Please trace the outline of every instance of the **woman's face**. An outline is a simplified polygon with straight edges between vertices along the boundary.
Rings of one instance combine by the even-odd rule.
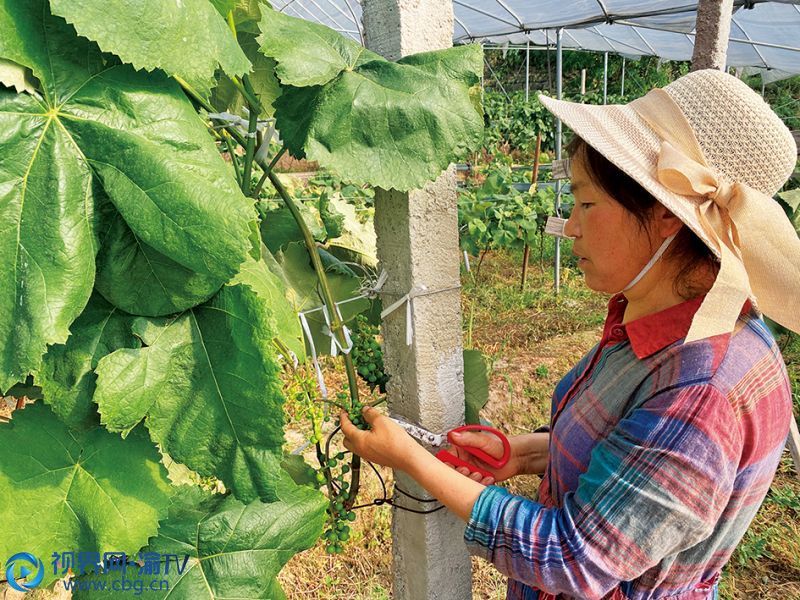
[[[565,227],[565,234],[574,237],[573,253],[579,258],[578,266],[584,273],[587,286],[596,291],[608,293],[617,293],[627,286],[652,257],[662,240],[648,233],[648,228],[643,228],[631,213],[590,180],[581,153],[572,160],[571,188],[575,198],[575,206]]]

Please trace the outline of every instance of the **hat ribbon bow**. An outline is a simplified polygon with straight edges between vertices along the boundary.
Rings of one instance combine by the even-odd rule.
[[[744,303],[752,293],[749,278],[743,260],[735,215],[741,202],[741,190],[739,184],[729,184],[720,180],[712,170],[682,153],[667,141],[662,141],[657,168],[657,177],[660,183],[674,193],[696,199],[695,209],[698,221],[709,239],[714,243],[720,257],[720,268],[715,282],[697,313],[687,336],[687,342],[733,331],[736,320]]]
[[[800,259],[800,239],[780,206],[770,196],[739,181],[730,183],[719,176],[708,164],[693,130],[681,109],[664,89],[655,89],[629,104],[647,123],[661,140],[656,168],[658,181],[671,192],[694,204],[697,220],[706,238],[714,244],[720,258],[720,269],[715,281],[695,316],[685,342],[732,332],[747,297],[753,298],[762,312],[789,329],[800,332]]]
[[[780,206],[767,195],[740,182],[729,183],[721,179],[712,169],[688,156],[667,141],[662,141],[657,166],[657,176],[660,183],[674,193],[694,199],[697,218],[707,237],[715,243],[720,257],[720,269],[716,280],[697,313],[687,336],[686,342],[732,331],[742,307],[748,297],[755,297],[760,310],[781,324],[796,331],[800,330],[800,311],[797,303],[800,298],[800,240]]]

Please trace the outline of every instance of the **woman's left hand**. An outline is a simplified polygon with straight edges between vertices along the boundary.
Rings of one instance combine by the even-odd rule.
[[[372,407],[364,407],[362,413],[365,420],[370,426],[370,430],[360,430],[352,424],[346,412],[342,411],[340,415],[340,421],[341,429],[345,437],[344,447],[370,462],[396,469],[408,471],[408,466],[415,458],[416,454],[421,447],[404,429]]]

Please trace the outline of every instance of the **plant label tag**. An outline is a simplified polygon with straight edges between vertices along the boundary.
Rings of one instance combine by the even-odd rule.
[[[561,159],[552,161],[552,179],[555,180],[569,179],[571,175],[571,159]]]

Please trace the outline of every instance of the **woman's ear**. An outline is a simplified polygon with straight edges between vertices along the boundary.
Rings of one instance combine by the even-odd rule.
[[[658,203],[655,208],[654,215],[655,219],[654,222],[658,235],[663,239],[675,234],[681,229],[684,223],[663,205]]]

